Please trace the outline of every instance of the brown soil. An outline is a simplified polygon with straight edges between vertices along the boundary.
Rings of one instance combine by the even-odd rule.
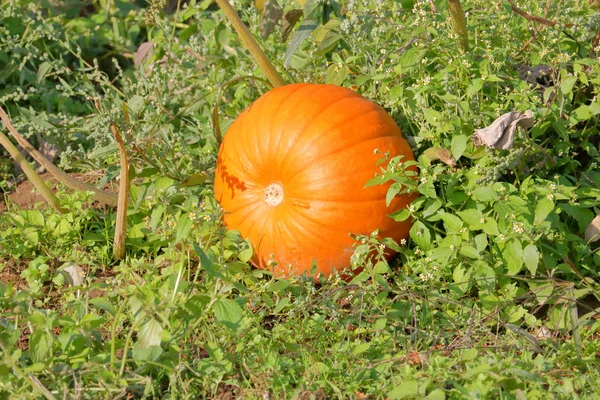
[[[27,181],[23,181],[17,185],[8,196],[3,196],[0,192],[0,213],[7,211],[6,197],[8,197],[8,206],[23,209],[31,209],[35,208],[37,204],[41,203],[38,207],[48,207],[44,199],[35,188],[31,182]],[[93,171],[85,173],[71,173],[70,175],[79,180],[84,182],[93,184],[101,178],[102,172]],[[49,186],[53,192],[63,186],[49,173],[45,173],[40,176]],[[106,190],[115,191],[117,186],[111,188],[111,185],[107,185]]]

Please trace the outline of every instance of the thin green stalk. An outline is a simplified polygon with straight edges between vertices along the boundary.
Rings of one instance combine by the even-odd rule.
[[[50,206],[59,213],[65,213],[64,209],[60,207],[60,203],[58,199],[50,189],[46,185],[41,178],[9,139],[0,131],[0,143],[8,152],[23,171],[27,177],[41,194]]]
[[[469,47],[468,42],[468,36],[465,16],[461,5],[460,0],[448,0],[448,7],[452,25],[455,32],[459,37],[459,45],[462,51],[464,52],[468,51]]]
[[[233,26],[241,40],[270,82],[273,87],[278,87],[286,84],[282,77],[276,70],[270,61],[260,47],[244,23],[243,23],[234,9],[227,0],[215,0],[224,13],[226,17]]]

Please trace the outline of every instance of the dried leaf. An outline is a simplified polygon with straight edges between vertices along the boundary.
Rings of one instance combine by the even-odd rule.
[[[136,52],[135,57],[134,64],[135,68],[139,68],[143,64],[153,55],[154,51],[154,47],[153,43],[149,42],[145,42],[141,44]]]
[[[276,26],[283,16],[283,11],[277,2],[277,0],[267,0],[263,6],[263,12],[262,17],[260,23],[260,29],[261,37],[265,39],[271,34]]]
[[[485,145],[491,148],[502,149],[508,149],[512,148],[515,132],[517,127],[528,128],[532,127],[535,123],[532,111],[528,110],[524,113],[518,112],[511,112],[504,114],[497,119],[488,127],[481,129],[475,129],[473,136],[474,145],[480,146]]]
[[[452,157],[449,150],[437,147],[426,149],[423,154],[428,157],[432,161],[439,160],[450,166],[455,166],[457,161]]]
[[[282,25],[282,41],[286,41],[293,28],[297,22],[303,14],[303,10],[299,9],[294,9],[296,10],[291,10],[284,14],[284,19]]]
[[[600,240],[600,215],[597,215],[592,221],[585,231],[584,236],[586,241],[589,242],[595,242],[599,240]]]

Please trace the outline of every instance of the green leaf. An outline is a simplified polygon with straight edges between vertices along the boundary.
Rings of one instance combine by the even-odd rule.
[[[465,135],[456,135],[452,137],[451,148],[451,152],[454,159],[454,160],[458,160],[462,155],[466,149],[467,145],[468,137]]]
[[[109,313],[114,316],[116,315],[116,311],[113,305],[107,298],[103,297],[96,297],[89,300],[89,303]]]
[[[489,235],[493,236],[497,236],[500,234],[498,228],[496,220],[492,218],[485,218],[485,222],[483,223],[482,230]]]
[[[446,399],[445,392],[439,389],[436,389],[432,391],[425,399],[430,400],[444,400]]]
[[[483,88],[484,82],[481,78],[475,78],[471,83],[467,89],[467,97],[471,97],[479,92]]]
[[[577,81],[577,77],[575,76],[568,76],[561,82],[560,87],[560,88],[564,95],[571,93],[574,86]]]
[[[480,210],[472,209],[465,210],[456,212],[462,219],[466,223],[470,230],[476,230],[481,228],[482,224],[482,219],[484,219],[483,215]]]
[[[478,187],[472,191],[472,198],[478,201],[485,202],[491,202],[496,200],[498,196],[497,196],[496,192],[493,188],[489,187]]]
[[[234,300],[228,299],[220,299],[215,301],[213,305],[213,311],[217,320],[218,321],[224,323],[228,327],[235,330],[239,327],[239,324],[242,318],[243,314],[241,307]]]
[[[526,267],[530,272],[533,277],[536,273],[540,258],[540,254],[536,246],[532,244],[528,244],[525,248],[523,252],[523,261]]]
[[[140,342],[136,342],[132,347],[132,355],[134,360],[142,362],[146,362],[151,361],[149,362],[157,361],[162,353],[163,352],[162,348],[158,345],[152,345],[146,348],[141,345]]]
[[[147,320],[140,326],[138,334],[138,342],[142,350],[148,349],[151,346],[159,346],[161,342],[161,337],[163,330],[162,326],[160,322],[154,318],[151,318]]]
[[[414,243],[423,250],[426,251],[430,249],[432,244],[430,231],[424,224],[417,220],[413,225],[410,230],[410,236]]]
[[[393,400],[396,399],[401,399],[409,397],[413,398],[419,394],[419,390],[420,386],[418,381],[404,381],[401,385],[397,386],[390,391],[387,395],[388,398]]]
[[[512,239],[506,243],[504,250],[502,252],[503,257],[507,265],[507,271],[509,275],[514,275],[520,272],[523,265],[523,250],[520,241],[516,239]]]
[[[38,69],[36,76],[36,82],[39,83],[44,79],[47,73],[51,70],[52,66],[51,64],[45,61],[41,63]]]
[[[340,66],[336,64],[333,64],[328,67],[326,76],[325,77],[325,83],[340,86],[343,82],[347,76],[349,72],[349,68],[344,65]]]
[[[576,206],[564,203],[560,203],[558,207],[564,211],[572,217],[576,219],[579,227],[579,233],[583,233],[589,225],[595,216],[593,212],[588,209],[584,208],[580,206]]]
[[[366,352],[371,346],[371,342],[364,342],[366,343],[361,343],[354,347],[351,351],[351,352],[353,355],[357,355]]]
[[[157,179],[155,183],[155,190],[158,191],[162,191],[167,189],[172,186],[175,182],[173,179],[166,177],[162,176]]]
[[[452,214],[446,213],[442,213],[440,216],[444,223],[444,227],[447,233],[458,233],[460,229],[461,229],[463,225],[463,221],[458,217]]]
[[[36,329],[31,335],[29,341],[29,353],[31,361],[35,363],[47,363],[51,361],[52,355],[52,351],[53,335],[48,331],[44,329]]]
[[[291,285],[290,281],[283,279],[280,280],[275,280],[270,283],[267,287],[266,289],[267,291],[276,292],[280,292],[284,290]]]
[[[534,223],[538,224],[544,221],[549,214],[553,211],[554,207],[554,202],[545,197],[537,202],[534,213],[535,215],[535,221]]]
[[[45,219],[42,213],[38,210],[23,210],[25,211],[21,211],[22,217],[23,215],[24,219],[28,225],[31,225],[39,227],[44,227],[45,223]]]
[[[478,235],[477,234],[474,239],[477,251],[480,252],[484,251],[488,244],[487,235],[483,233]]]
[[[273,313],[273,314],[277,314],[283,310],[289,303],[290,299],[288,297],[284,297],[278,301],[277,306],[274,308]]]
[[[177,243],[183,242],[186,238],[187,239],[192,227],[193,222],[187,213],[183,213],[179,218],[177,224],[177,229],[175,241]]]
[[[479,259],[480,258],[480,254],[478,252],[474,247],[466,245],[467,246],[461,246],[458,253],[469,258],[475,259]]]
[[[224,275],[220,272],[214,269],[214,265],[202,248],[196,243],[191,244],[200,259],[201,266],[207,273],[209,275],[216,278],[224,279]]]
[[[306,19],[300,26],[294,34],[291,39],[285,54],[284,57],[284,67],[289,67],[290,60],[294,54],[300,46],[311,34],[319,25],[319,20],[315,19]]]

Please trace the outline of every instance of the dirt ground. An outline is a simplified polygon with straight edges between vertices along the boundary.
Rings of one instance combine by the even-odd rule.
[[[48,207],[44,199],[35,188],[31,182],[25,180],[14,186],[8,196],[0,194],[0,213],[6,212],[8,206],[6,203],[8,197],[9,207],[15,206],[21,209],[33,209],[39,203],[38,207]],[[99,180],[102,176],[102,171],[93,171],[85,173],[70,173],[71,176],[81,181],[93,184]],[[49,186],[54,193],[60,186],[58,182],[51,174],[46,172],[40,176]],[[105,187],[106,190],[114,190],[110,187]]]

